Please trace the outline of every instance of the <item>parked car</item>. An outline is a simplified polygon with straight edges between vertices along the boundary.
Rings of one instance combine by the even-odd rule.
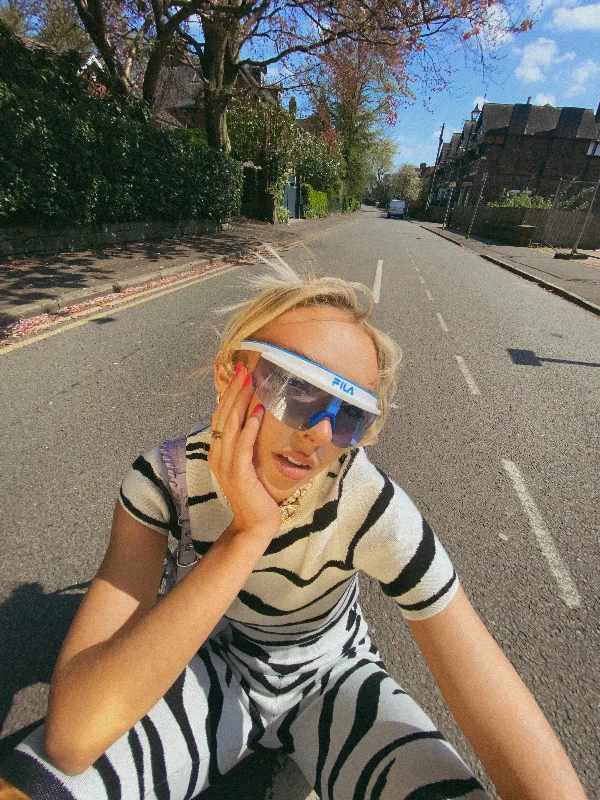
[[[387,218],[396,217],[403,219],[405,214],[406,204],[404,200],[400,199],[392,199],[388,207],[387,214]]]

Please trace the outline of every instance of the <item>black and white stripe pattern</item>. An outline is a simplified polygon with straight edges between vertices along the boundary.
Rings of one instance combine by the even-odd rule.
[[[357,571],[362,570],[380,581],[385,593],[395,598],[407,619],[422,619],[440,611],[454,595],[458,581],[449,558],[434,533],[406,494],[387,476],[371,464],[361,447],[341,457],[334,468],[317,476],[313,487],[303,500],[300,514],[290,520],[271,543],[227,614],[228,618],[249,625],[274,626],[297,623],[308,624],[308,619],[314,619],[317,627],[320,619],[334,609]],[[191,531],[197,553],[203,556],[233,518],[220,487],[211,472],[206,458],[210,447],[210,431],[203,431],[188,438],[186,447],[187,471]],[[164,532],[174,529],[176,518],[166,488],[166,474],[159,450],[155,448],[137,460],[123,482],[120,499],[127,511],[156,530]]]
[[[459,585],[450,560],[426,522],[403,491],[370,463],[360,447],[340,459],[336,467],[318,475],[302,509],[273,540],[225,616],[229,624],[206,643],[162,700],[82,776],[64,777],[45,760],[40,729],[21,744],[2,774],[35,800],[190,800],[256,747],[286,748],[324,800],[358,800],[390,797],[417,800],[446,797],[483,798],[483,792],[462,761],[420,709],[388,675],[369,636],[357,602],[359,569],[378,579],[386,593],[396,599],[405,616],[415,620],[427,617],[445,608]],[[203,556],[231,521],[231,511],[207,463],[211,432],[207,431],[187,437],[186,463],[191,531],[197,553]],[[158,447],[137,459],[122,483],[120,499],[127,512],[158,532],[179,535],[178,512],[169,493],[166,469]]]
[[[190,800],[257,747],[283,748],[296,762],[323,800],[353,800],[457,798],[483,800],[484,792],[459,757],[413,700],[388,676],[377,651],[371,643],[352,587],[350,609],[340,607],[334,626],[322,631],[312,652],[297,650],[295,663],[282,663],[291,648],[267,643],[273,632],[255,628],[251,638],[245,629],[232,624],[205,645],[159,703],[81,776],[63,776],[45,761],[41,728],[29,736],[8,761],[3,775],[35,800]]]

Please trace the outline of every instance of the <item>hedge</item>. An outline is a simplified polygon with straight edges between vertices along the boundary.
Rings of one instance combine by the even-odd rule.
[[[40,46],[29,50],[0,22],[0,225],[55,226],[91,225],[140,220],[219,219],[239,213],[243,166],[180,129],[159,131],[154,126],[148,106],[138,100],[92,95],[90,82],[79,74],[80,57],[73,51],[61,55]]]
[[[303,216],[307,219],[319,217],[328,217],[328,200],[326,192],[317,192],[309,183],[304,183],[301,188],[302,190]]]

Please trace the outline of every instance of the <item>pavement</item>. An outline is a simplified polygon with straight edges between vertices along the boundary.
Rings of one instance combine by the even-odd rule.
[[[190,271],[222,265],[252,254],[267,244],[280,249],[321,235],[349,221],[353,215],[335,214],[324,219],[296,220],[286,225],[275,225],[239,218],[233,220],[220,232],[162,240],[116,245],[96,251],[69,252],[49,257],[17,257],[0,262],[0,326],[6,326],[21,319],[29,319],[117,292]]]
[[[551,248],[521,247],[503,244],[479,237],[466,238],[463,232],[450,228],[442,229],[441,223],[410,220],[414,223],[462,247],[469,249],[487,260],[543,287],[600,315],[600,251],[580,251],[585,258],[564,260],[554,258],[554,252]]]

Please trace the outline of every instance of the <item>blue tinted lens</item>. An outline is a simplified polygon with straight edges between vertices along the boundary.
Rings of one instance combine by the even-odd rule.
[[[329,419],[332,430],[332,444],[343,449],[357,444],[377,417],[373,414],[365,411],[327,392],[273,364],[261,357],[253,373],[253,387],[262,404],[280,421],[294,430],[307,430],[319,423],[323,419]]]

